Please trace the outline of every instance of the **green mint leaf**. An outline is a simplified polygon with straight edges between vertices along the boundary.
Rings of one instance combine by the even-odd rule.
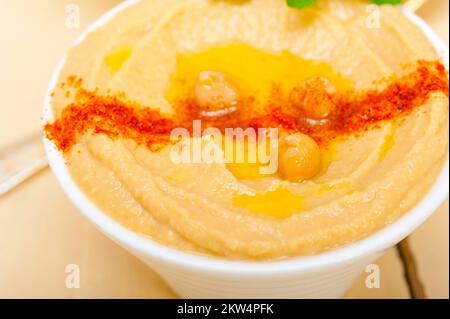
[[[314,4],[317,0],[286,0],[287,4],[289,7],[302,9],[310,6]],[[400,0],[371,0],[371,2],[376,4],[379,5],[387,4],[396,5],[400,4],[404,1]]]
[[[316,2],[316,0],[286,0],[288,6],[294,8],[298,8],[302,9],[307,7],[310,6]]]
[[[395,5],[403,3],[402,2],[402,0],[372,0],[372,2],[378,5],[389,4]]]

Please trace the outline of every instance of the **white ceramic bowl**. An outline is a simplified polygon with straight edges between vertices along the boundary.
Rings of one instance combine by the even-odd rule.
[[[366,267],[385,251],[406,237],[429,217],[448,196],[449,184],[449,163],[447,159],[441,173],[430,191],[415,207],[395,222],[370,236],[347,246],[313,256],[293,258],[287,260],[271,262],[256,262],[230,261],[187,253],[164,246],[126,228],[112,219],[98,208],[78,187],[70,175],[61,154],[51,141],[45,139],[44,142],[50,165],[57,179],[66,193],[79,209],[95,226],[120,245],[134,254],[161,276],[178,295],[187,298],[336,298],[341,296]],[[423,31],[441,55],[448,69],[448,49],[428,25],[414,14],[405,11],[405,15]],[[80,36],[75,45],[81,42],[87,34],[104,24],[116,14],[137,1],[126,1],[113,9],[94,23]],[[53,75],[44,105],[44,122],[53,120],[50,102],[50,92],[56,85],[60,71],[65,61],[64,57]]]

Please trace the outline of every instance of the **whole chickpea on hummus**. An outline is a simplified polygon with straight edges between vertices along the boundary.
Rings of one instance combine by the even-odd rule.
[[[441,169],[447,153],[449,110],[447,73],[434,49],[419,29],[402,14],[399,7],[386,5],[380,7],[380,28],[367,27],[366,1],[321,1],[303,10],[289,8],[284,0],[147,0],[131,6],[91,33],[69,53],[52,100],[55,122],[45,125],[46,134],[64,154],[70,172],[82,190],[106,213],[127,227],[159,242],[182,250],[232,259],[270,260],[317,253],[356,241],[394,221],[414,206],[427,192]],[[227,128],[256,129],[278,129],[277,144],[234,140],[234,147],[245,150],[266,149],[276,150],[276,170],[262,174],[260,158],[218,162],[196,161],[178,163],[171,156],[176,145],[170,135],[177,127],[193,134],[196,120],[201,120],[202,128],[215,128],[224,136]],[[210,136],[184,138],[189,152],[194,142],[206,143]],[[220,150],[227,138],[215,143]]]

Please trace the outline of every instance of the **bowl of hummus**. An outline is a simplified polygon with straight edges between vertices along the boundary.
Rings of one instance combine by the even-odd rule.
[[[340,297],[365,267],[388,248],[405,238],[435,210],[448,194],[448,128],[449,114],[447,49],[429,27],[415,15],[392,5],[374,6],[362,1],[321,1],[303,10],[288,7],[283,0],[222,1],[218,0],[126,1],[95,22],[80,38],[55,71],[45,103],[44,118],[45,145],[51,166],[63,189],[83,213],[98,228],[158,272],[180,296],[198,298],[225,297]]]

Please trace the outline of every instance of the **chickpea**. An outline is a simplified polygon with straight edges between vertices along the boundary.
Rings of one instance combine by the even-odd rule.
[[[203,71],[199,73],[197,84],[195,87],[195,96],[198,106],[205,112],[215,112],[232,108],[237,104],[238,95],[236,90],[229,82],[224,74],[214,71]]]
[[[280,176],[284,179],[296,182],[309,179],[313,177],[319,173],[321,165],[321,151],[317,143],[310,136],[300,133],[296,133],[294,134],[288,135],[280,140],[279,151],[279,166],[278,168]]]
[[[315,77],[304,81],[299,88],[295,89],[294,90],[291,95],[291,102],[300,109],[303,115],[312,120],[321,120],[327,118],[332,113],[335,108],[335,105],[330,97],[336,90],[328,79],[320,77]]]

